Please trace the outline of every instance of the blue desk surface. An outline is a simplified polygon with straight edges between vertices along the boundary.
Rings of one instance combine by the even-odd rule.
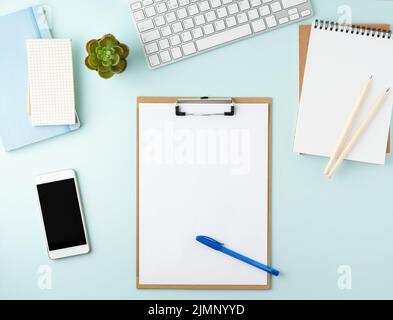
[[[69,0],[65,1],[1,0],[0,15],[34,4],[50,4],[55,37],[69,37],[73,39],[78,110],[83,127],[77,132],[10,153],[0,152],[0,298],[45,299],[206,299],[221,298],[225,299],[352,298],[393,298],[393,212],[392,208],[393,170],[392,156],[388,156],[386,166],[345,163],[332,182],[321,176],[327,159],[298,156],[292,152],[298,93],[298,35],[296,25],[240,42],[156,71],[148,70],[127,6],[127,0]],[[139,96],[267,96],[273,99],[272,262],[283,274],[273,279],[271,291],[211,291],[139,290],[135,289],[136,141],[136,114],[135,97]],[[92,249],[92,254],[53,262],[47,257],[33,183],[36,173],[73,167],[78,173]],[[84,45],[90,39],[111,32],[132,48],[127,72],[106,82],[84,67]],[[393,23],[393,3],[389,1],[365,0],[313,0],[316,16],[321,19],[338,19],[340,9],[351,9],[354,22],[380,22]],[[340,290],[338,268],[343,265],[350,266],[352,275],[352,290]],[[38,284],[40,266],[49,266],[52,271],[52,290],[42,290]],[[12,50],[3,43],[2,50]]]

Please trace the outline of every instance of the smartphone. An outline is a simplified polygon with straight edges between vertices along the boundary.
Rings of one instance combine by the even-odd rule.
[[[40,209],[45,232],[48,254],[51,259],[56,259],[88,253],[90,250],[83,213],[77,182],[76,174],[74,170],[64,170],[62,171],[54,172],[40,175],[36,177],[36,187],[38,195]]]

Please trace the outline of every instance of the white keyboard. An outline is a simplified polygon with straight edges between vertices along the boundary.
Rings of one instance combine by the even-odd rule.
[[[148,63],[151,68],[157,68],[229,43],[235,41],[273,30],[312,16],[313,12],[310,0],[131,0],[130,5],[131,12],[138,30]]]

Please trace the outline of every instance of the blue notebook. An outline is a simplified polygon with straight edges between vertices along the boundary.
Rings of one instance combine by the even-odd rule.
[[[3,50],[0,61],[0,136],[5,150],[10,151],[47,139],[73,131],[80,127],[79,120],[76,125],[33,127],[28,112],[28,88],[26,39],[51,38],[43,7],[31,7],[24,10],[4,16],[0,16],[0,33],[2,36],[2,42],[7,44],[8,50]]]

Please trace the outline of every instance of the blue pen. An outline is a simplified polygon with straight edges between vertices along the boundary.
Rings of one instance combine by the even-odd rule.
[[[224,247],[224,244],[217,241],[209,237],[200,235],[196,237],[197,241],[211,248],[226,254],[232,257],[242,261],[255,267],[263,270],[275,276],[278,276],[280,272],[277,270],[256,261],[238,253],[229,249]]]

